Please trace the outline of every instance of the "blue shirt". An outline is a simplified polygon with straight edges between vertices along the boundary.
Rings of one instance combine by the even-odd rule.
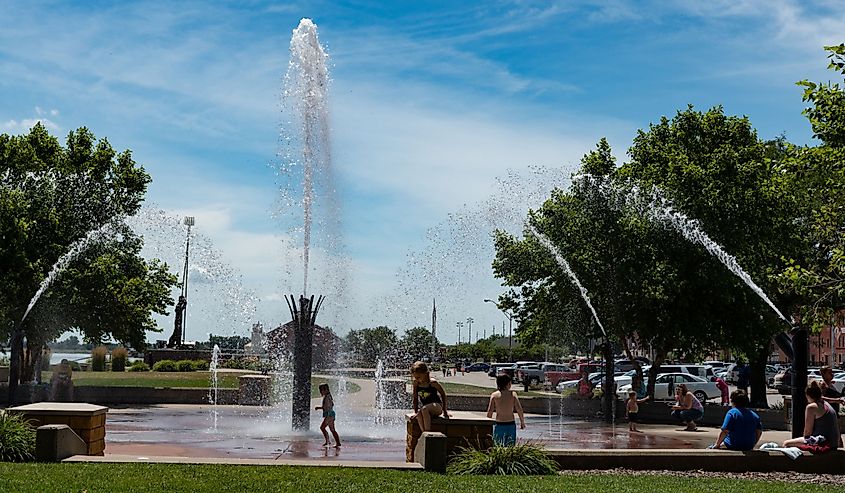
[[[735,450],[752,450],[757,440],[756,430],[762,430],[760,417],[752,410],[745,408],[731,408],[727,413],[721,428],[728,431],[728,435],[724,440],[724,444],[728,449]]]

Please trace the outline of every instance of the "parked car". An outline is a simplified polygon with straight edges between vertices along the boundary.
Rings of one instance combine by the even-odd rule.
[[[516,367],[514,363],[494,363],[490,365],[488,370],[488,374],[491,378],[495,378],[503,370],[507,368],[512,368]]]
[[[545,372],[545,379],[549,381],[551,386],[555,386],[561,381],[577,380],[581,378],[581,373],[585,372],[589,374],[597,372],[603,372],[604,368],[603,363],[579,363],[575,368],[562,365],[558,365],[558,370],[554,371],[550,370]]]
[[[711,366],[714,370],[714,372],[719,369],[725,368],[730,364],[728,363],[716,360],[711,360],[709,361],[705,361],[701,363],[702,365],[707,366]]]
[[[664,365],[660,365],[659,370],[660,373],[686,373],[692,375],[698,376],[707,380],[709,380],[715,376],[713,368],[708,366],[695,364],[666,364]],[[644,375],[647,375],[651,367],[649,366],[643,368]]]
[[[512,378],[513,383],[520,383],[520,378],[519,371],[526,368],[533,368],[531,369],[539,368],[540,363],[532,361],[517,361],[511,375],[510,372],[508,372]]]
[[[786,367],[779,372],[773,377],[771,387],[777,390],[780,395],[789,395],[792,391],[792,381],[793,371],[791,367]],[[821,380],[819,369],[811,368],[808,371],[808,382],[814,380],[814,379]]]
[[[519,378],[520,382],[531,384],[538,384],[545,381],[555,379],[550,385],[555,385],[559,381],[555,377],[564,371],[569,370],[566,365],[547,362],[543,362],[535,365],[526,365],[518,370]]]
[[[685,384],[690,392],[700,401],[704,404],[708,399],[720,397],[721,394],[715,383],[704,378],[686,373],[662,373],[657,376],[655,383],[654,400],[659,401],[674,400],[676,387],[680,384]],[[627,399],[627,392],[632,389],[630,385],[625,385],[618,389],[617,394],[621,399]]]
[[[490,368],[489,364],[482,362],[476,362],[464,368],[464,372],[488,372]]]
[[[560,393],[567,389],[573,388],[577,388],[578,382],[580,382],[580,377],[579,379],[573,380],[560,381],[555,387],[556,392]],[[588,380],[590,381],[594,388],[600,388],[604,380],[604,372],[596,372],[588,375]],[[616,373],[614,377],[617,377],[623,375],[622,373]]]

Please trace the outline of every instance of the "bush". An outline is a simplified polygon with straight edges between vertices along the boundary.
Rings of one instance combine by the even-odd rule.
[[[167,372],[174,372],[178,371],[177,366],[177,362],[173,360],[161,360],[153,364],[152,371]]]
[[[81,367],[79,363],[76,361],[69,361],[69,364],[72,371],[81,371]]]
[[[230,369],[237,369],[257,371],[261,371],[263,367],[259,358],[254,356],[246,356],[248,357],[237,358],[233,358],[224,362],[221,366]]]
[[[150,367],[145,362],[141,361],[136,361],[132,363],[132,364],[128,369],[128,371],[133,372],[145,372],[150,370]]]
[[[101,345],[93,349],[91,353],[92,366],[92,370],[96,372],[101,372],[106,370],[106,357],[108,353],[107,347]]]
[[[118,347],[113,350],[111,354],[111,368],[113,372],[124,372],[125,370],[129,352],[126,348],[122,347]]]
[[[177,371],[182,372],[190,372],[195,371],[194,363],[190,360],[180,360],[176,362],[176,367]]]
[[[510,446],[495,445],[487,451],[463,448],[447,468],[447,473],[461,475],[549,475],[558,473],[558,465],[540,447],[526,443]]]
[[[34,459],[36,435],[35,429],[24,419],[19,415],[0,411],[0,461],[5,462],[21,462],[30,461]]]
[[[198,371],[208,371],[210,366],[209,362],[204,360],[192,360],[192,362],[193,370]]]

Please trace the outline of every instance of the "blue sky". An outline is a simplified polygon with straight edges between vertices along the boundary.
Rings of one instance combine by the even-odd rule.
[[[241,276],[241,284],[259,299],[254,318],[274,324],[286,317],[279,298],[300,283],[289,271],[298,253],[270,216],[278,191],[272,165],[279,151],[280,95],[290,36],[302,16],[313,18],[332,61],[331,107],[333,152],[356,303],[328,309],[327,320],[341,331],[386,320],[398,329],[428,324],[428,295],[446,293],[437,303],[441,332],[449,343],[455,340],[455,322],[470,316],[487,328],[503,319],[483,298],[494,298],[500,291],[493,278],[462,280],[468,285],[409,287],[395,279],[409,255],[426,256],[426,231],[448,221],[449,213],[469,211],[495,194],[495,178],[536,165],[569,169],[605,135],[621,160],[636,130],[691,103],[702,110],[721,103],[729,114],[747,115],[764,139],[784,134],[795,143],[811,143],[797,79],[830,80],[822,45],[845,41],[845,10],[841,1],[746,0],[695,2],[680,1],[294,2],[0,2],[0,132],[21,133],[39,118],[58,136],[84,124],[120,149],[129,148],[154,178],[147,198],[173,215],[194,214],[198,230],[212,241],[222,260]],[[212,296],[197,296],[189,312],[188,338],[204,339],[207,332],[247,332],[244,322],[216,328]],[[481,259],[476,274],[488,272],[489,259]],[[331,263],[317,254],[316,269]]]

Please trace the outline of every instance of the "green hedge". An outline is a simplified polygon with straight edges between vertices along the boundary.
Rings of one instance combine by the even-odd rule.
[[[150,367],[145,362],[141,361],[136,361],[132,363],[132,364],[128,369],[128,371],[133,372],[143,372],[150,371]]]
[[[209,363],[204,360],[181,360],[177,361],[171,360],[162,360],[154,363],[152,370],[162,372],[180,372],[207,371],[209,368]],[[132,370],[135,371],[142,371],[140,370]]]

